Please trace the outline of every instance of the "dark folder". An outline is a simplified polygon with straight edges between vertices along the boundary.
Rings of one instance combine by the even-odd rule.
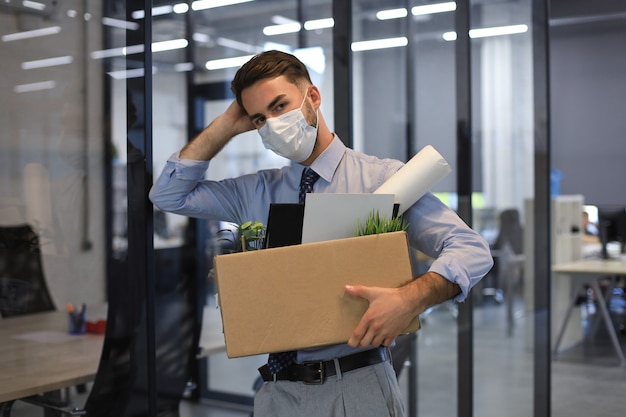
[[[302,240],[302,231],[304,211],[304,204],[292,203],[274,203],[270,205],[265,238],[263,248],[270,248],[300,244]]]

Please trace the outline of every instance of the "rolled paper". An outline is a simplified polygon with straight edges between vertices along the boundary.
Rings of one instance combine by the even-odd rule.
[[[412,158],[399,170],[376,190],[374,194],[393,194],[395,203],[399,204],[398,216],[403,213],[425,194],[439,181],[451,172],[451,168],[441,154],[434,149],[431,145],[427,145]]]

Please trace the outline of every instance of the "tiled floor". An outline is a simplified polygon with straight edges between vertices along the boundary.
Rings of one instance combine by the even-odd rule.
[[[527,323],[532,321],[518,312],[512,335],[508,337],[504,305],[491,302],[475,310],[474,349],[474,415],[478,417],[528,417],[533,415],[533,360],[528,338],[531,333]],[[626,366],[617,366],[617,360],[606,335],[600,330],[595,336],[594,342],[581,344],[562,354],[552,365],[552,417],[621,417],[626,415]],[[456,416],[456,325],[452,312],[443,305],[425,317],[418,338],[418,373],[417,408],[419,417]],[[210,361],[210,379],[213,387],[251,394],[256,366],[264,359],[260,357],[231,360],[216,355]],[[237,411],[184,401],[180,408],[180,416],[185,417],[242,417],[251,415],[248,411]],[[16,402],[12,417],[27,417],[42,416],[41,410]],[[410,368],[400,375],[400,383],[407,398],[407,379]],[[626,350],[626,335],[622,330],[620,340]],[[625,317],[617,316],[617,327]],[[80,404],[81,398],[76,398],[76,404]]]

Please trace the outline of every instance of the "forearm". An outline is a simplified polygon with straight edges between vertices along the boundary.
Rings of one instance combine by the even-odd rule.
[[[180,151],[179,156],[182,159],[189,159],[199,161],[206,161],[212,159],[234,136],[254,129],[254,126],[248,116],[239,106],[236,101],[233,101],[226,111],[219,116],[195,138]]]
[[[200,161],[212,159],[238,132],[234,131],[231,124],[226,122],[222,114],[208,126],[181,150],[179,155],[181,159],[188,159]]]
[[[415,317],[431,307],[440,304],[457,296],[461,291],[460,287],[437,273],[430,271],[420,276],[414,280],[406,284],[402,289],[408,305],[411,306]]]

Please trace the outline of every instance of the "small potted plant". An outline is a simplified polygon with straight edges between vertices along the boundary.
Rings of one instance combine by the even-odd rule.
[[[223,229],[218,231],[219,235],[223,236],[229,233],[230,237],[222,237],[218,238],[218,241],[227,241],[233,244],[234,248],[229,251],[233,253],[238,252],[244,252],[254,250],[258,250],[262,248],[263,241],[265,237],[265,232],[266,228],[264,224],[258,221],[248,221],[241,224],[236,227],[236,232],[232,229]]]

